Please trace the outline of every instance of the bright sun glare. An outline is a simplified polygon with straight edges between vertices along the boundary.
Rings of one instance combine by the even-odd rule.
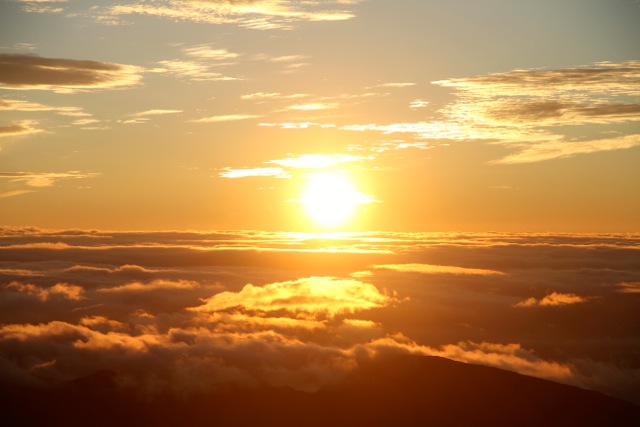
[[[356,190],[350,180],[343,174],[336,172],[323,172],[311,175],[302,195],[301,201],[309,217],[318,225],[324,227],[333,227],[342,225],[352,218],[358,204],[369,203],[368,197]]]

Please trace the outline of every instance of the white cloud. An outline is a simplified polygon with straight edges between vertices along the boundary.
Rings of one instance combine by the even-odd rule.
[[[240,169],[226,168],[220,173],[220,177],[227,178],[231,178],[262,177],[287,178],[290,178],[290,175],[284,170],[281,168],[270,167],[266,168],[248,168]]]
[[[247,120],[262,117],[258,115],[246,114],[236,114],[234,115],[221,115],[206,117],[198,119],[191,120],[191,122],[196,123],[216,123],[234,121]]]

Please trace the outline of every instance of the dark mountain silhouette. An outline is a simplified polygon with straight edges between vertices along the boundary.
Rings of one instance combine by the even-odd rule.
[[[151,398],[118,388],[115,372],[103,371],[49,389],[32,389],[21,387],[3,387],[0,394],[3,419],[12,421],[8,425],[35,426],[350,426],[633,426],[640,425],[640,407],[599,393],[488,367],[465,364],[441,358],[402,355],[382,358],[367,362],[342,381],[312,393],[267,386],[252,388],[233,388],[191,395],[162,395]]]

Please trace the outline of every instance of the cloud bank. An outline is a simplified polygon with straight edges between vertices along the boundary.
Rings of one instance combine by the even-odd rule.
[[[640,402],[640,370],[634,363],[638,341],[636,328],[639,236],[606,235],[395,233],[335,233],[330,235],[254,232],[199,233],[189,232],[122,232],[1,228],[0,237],[0,378],[4,384],[40,384],[78,379],[106,369],[113,371],[118,384],[152,398],[163,393],[189,393],[235,386],[277,385],[311,392],[339,380],[368,360],[388,354],[435,355],[469,363],[482,364],[597,390],[633,401]]]

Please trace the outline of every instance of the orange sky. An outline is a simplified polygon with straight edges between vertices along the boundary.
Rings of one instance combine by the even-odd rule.
[[[484,4],[469,0],[454,2],[351,0],[300,3],[287,0],[240,2],[216,1],[87,2],[15,0],[0,3],[0,224],[56,228],[139,229],[375,230],[637,232],[640,215],[640,103],[640,64],[638,54],[640,7],[635,2],[583,0],[515,2],[505,0]],[[334,187],[308,189],[316,176],[333,176]]]

